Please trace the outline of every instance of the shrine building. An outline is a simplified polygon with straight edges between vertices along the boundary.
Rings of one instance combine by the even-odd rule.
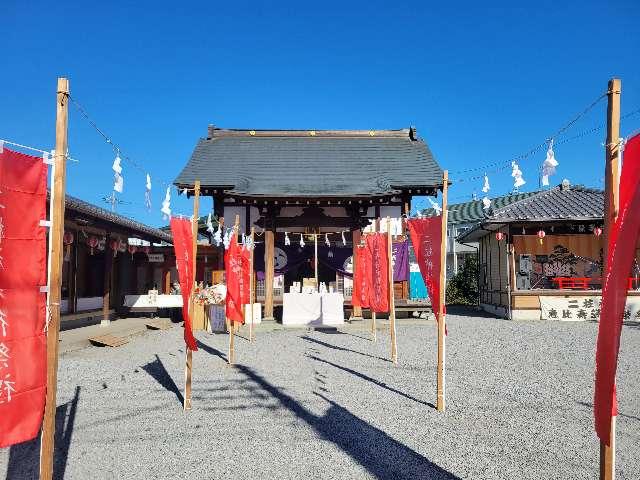
[[[249,234],[253,225],[257,231],[255,270],[257,277],[257,297],[264,302],[264,319],[274,319],[274,308],[293,283],[315,275],[316,282],[324,282],[344,294],[345,304],[350,304],[353,247],[360,242],[360,230],[376,218],[398,218],[410,212],[412,197],[417,196],[436,196],[443,184],[443,172],[425,141],[418,136],[415,128],[392,130],[261,130],[223,129],[209,125],[206,138],[199,139],[189,160],[175,181],[177,188],[191,188],[200,180],[201,195],[212,197],[215,217],[224,219],[228,228],[239,215],[241,233]],[[395,284],[397,298],[406,298],[407,280]]]

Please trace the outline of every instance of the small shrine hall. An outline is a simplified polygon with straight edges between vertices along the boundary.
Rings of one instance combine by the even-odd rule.
[[[278,307],[283,304],[283,298],[296,283],[319,289],[321,284],[329,291],[340,295],[341,307],[350,307],[353,248],[360,243],[361,231],[375,219],[398,218],[409,213],[413,196],[436,196],[443,183],[443,172],[425,141],[418,136],[415,128],[392,130],[261,130],[223,129],[209,125],[206,138],[199,139],[188,162],[174,182],[178,188],[192,188],[199,180],[201,196],[212,196],[215,218],[224,218],[224,227],[230,227],[239,215],[241,233],[248,235],[256,227],[254,271],[257,279],[256,287],[257,299],[263,303],[263,319],[274,319],[274,304]],[[398,298],[407,298],[408,287],[405,279],[396,284],[394,289]],[[354,309],[353,316],[361,316],[359,309]],[[407,240],[403,233],[396,238]]]

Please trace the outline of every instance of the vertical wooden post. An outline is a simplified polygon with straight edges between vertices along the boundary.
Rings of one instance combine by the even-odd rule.
[[[101,326],[108,326],[110,323],[109,312],[110,308],[111,280],[113,264],[113,257],[112,253],[108,247],[108,240],[105,246],[104,256],[103,291],[103,298],[102,317]],[[109,233],[107,232],[106,238],[109,239]]]
[[[352,230],[352,245],[353,249],[352,260],[352,266],[353,278],[355,281],[355,272],[358,267],[356,259],[357,255],[356,252],[361,239],[361,233],[359,229]],[[362,318],[362,306],[353,306],[352,317],[360,319]],[[352,306],[353,304],[353,294],[352,296]]]
[[[56,105],[56,140],[50,203],[51,216],[49,274],[49,291],[48,295],[49,313],[47,335],[47,381],[46,400],[41,437],[40,472],[40,480],[51,480],[53,475],[55,422],[57,385],[58,352],[63,251],[67,141],[69,81],[65,78],[58,78]]]
[[[319,291],[318,264],[318,233],[314,234],[314,274],[316,289],[316,291]]]
[[[254,312],[254,297],[255,293],[254,282],[254,255],[255,247],[254,243],[255,235],[255,227],[251,226],[250,240],[251,247],[250,254],[250,314],[251,318],[249,326],[249,337],[251,344],[253,341],[253,334]]]
[[[194,305],[194,292],[196,281],[196,268],[197,250],[198,230],[199,208],[200,186],[200,181],[196,179],[194,187],[194,205],[192,223],[192,255],[193,265],[191,282],[192,288],[192,293],[189,299],[189,315],[193,319]],[[185,381],[184,410],[191,410],[192,406],[191,402],[192,382],[193,352],[186,346]]]
[[[442,208],[442,220],[441,235],[440,258],[440,280],[438,318],[438,342],[437,387],[437,411],[445,411],[445,359],[446,321],[444,313],[446,297],[445,295],[446,279],[446,253],[447,231],[447,206],[448,184],[448,172],[446,169],[443,173]]]
[[[171,280],[170,282],[171,274],[170,269],[167,268],[167,269],[163,271],[163,289],[164,287],[163,293],[168,295],[171,291]]]
[[[391,348],[391,359],[394,364],[398,364],[397,357],[397,341],[396,337],[395,294],[394,289],[393,268],[392,245],[391,222],[390,217],[387,217],[387,245],[388,267],[389,297],[389,314],[390,326]]]
[[[603,256],[605,263],[605,272],[608,257],[609,233],[618,216],[619,202],[620,145],[620,109],[621,83],[620,79],[611,79],[608,84],[607,130],[605,168],[605,194],[604,239]],[[600,441],[600,480],[613,480],[615,476],[615,439],[616,417],[612,415],[612,420],[610,428],[610,445]]]
[[[77,313],[77,277],[78,255],[78,237],[77,239],[78,231],[75,232],[76,237],[72,247],[71,256],[69,260],[69,266],[68,279],[69,283],[68,298],[68,313]]]
[[[230,365],[235,363],[235,350],[234,345],[236,329],[236,324],[233,320],[229,320],[229,343],[228,362]],[[240,216],[236,215],[232,234],[237,242],[240,222]],[[241,305],[242,314],[244,317],[244,307],[245,306]]]
[[[371,326],[372,340],[373,342],[377,342],[377,318],[376,313],[372,308],[371,310]],[[372,225],[372,232],[376,234],[378,227],[378,219],[376,218]]]
[[[275,238],[275,232],[269,228],[265,230],[265,281],[265,320],[270,321],[274,320],[273,307],[274,298],[273,295],[274,267],[275,244],[274,246]]]

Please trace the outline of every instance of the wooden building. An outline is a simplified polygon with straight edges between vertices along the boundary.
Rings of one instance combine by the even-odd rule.
[[[173,278],[177,279],[175,272],[175,261],[170,234],[67,195],[65,205],[64,259],[62,277],[62,328],[101,321],[108,321],[121,311],[124,296],[128,294],[144,293],[155,287],[162,289],[169,283],[173,271]]]
[[[209,126],[206,138],[199,139],[190,159],[175,181],[179,188],[194,186],[196,179],[201,182],[201,194],[212,197],[215,216],[224,218],[228,226],[239,215],[241,232],[248,234],[253,225],[265,235],[256,240],[264,245],[264,281],[259,278],[257,293],[263,295],[265,319],[274,319],[274,301],[295,277],[290,277],[274,283],[275,265],[285,243],[285,233],[290,234],[292,243],[300,240],[292,234],[318,234],[321,243],[325,241],[324,234],[331,234],[330,242],[341,242],[341,231],[350,250],[360,241],[360,230],[373,218],[398,217],[409,212],[412,197],[418,195],[437,195],[437,190],[442,188],[442,171],[425,142],[417,137],[416,129],[386,130],[231,130]],[[341,276],[336,272],[334,279],[339,285]],[[345,298],[351,293],[345,288]],[[300,271],[298,281],[305,274]]]
[[[595,314],[594,305],[598,305],[602,284],[604,191],[572,185],[565,179],[562,184],[548,190],[540,191],[502,207],[490,210],[485,219],[458,238],[461,243],[478,242],[480,306],[486,311],[514,320],[553,319],[586,319]],[[629,289],[637,290],[639,271],[630,272]],[[638,300],[640,292],[632,291],[628,294]],[[582,305],[591,306],[586,311]]]

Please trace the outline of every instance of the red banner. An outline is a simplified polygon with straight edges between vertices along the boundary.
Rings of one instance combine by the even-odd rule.
[[[229,248],[225,251],[225,263],[227,290],[226,299],[226,317],[233,322],[244,324],[243,305],[250,304],[250,250],[243,248],[237,243],[237,236],[233,234]]]
[[[365,245],[361,246],[357,246],[355,250],[356,254],[355,259],[355,270],[353,273],[353,280],[352,303],[353,306],[358,306],[362,308],[369,308],[369,301],[371,278],[371,257],[369,248]]]
[[[606,444],[610,445],[610,428],[612,415],[617,415],[617,401],[615,389],[615,380],[620,343],[620,337],[627,294],[627,279],[631,271],[640,232],[640,171],[640,134],[629,140],[624,151],[624,159],[620,181],[619,206],[619,216],[608,234],[608,255],[602,296],[601,313],[597,340],[594,403],[595,426],[598,437]]]
[[[411,239],[419,268],[427,288],[433,311],[436,315],[439,310],[440,302],[440,276],[441,272],[440,257],[440,253],[442,234],[442,216],[438,216],[418,219],[411,219],[407,222],[409,227]]]
[[[47,169],[41,158],[14,152],[5,148],[0,155],[0,448],[35,438],[41,426],[45,402],[46,386],[46,344],[45,323],[46,295],[40,292],[40,287],[46,285],[46,229],[40,225],[40,221],[46,219],[46,205]]]
[[[198,349],[192,330],[192,324],[189,312],[189,302],[193,288],[194,270],[193,245],[192,223],[189,219],[183,218],[171,217],[170,224],[173,241],[183,305],[182,311],[184,322],[184,339],[188,348],[193,351],[197,351]]]
[[[383,233],[373,233],[366,236],[366,243],[370,253],[371,261],[369,300],[369,307],[372,312],[383,313],[389,311],[389,281],[388,272],[389,266],[388,262],[387,239],[387,234]]]

